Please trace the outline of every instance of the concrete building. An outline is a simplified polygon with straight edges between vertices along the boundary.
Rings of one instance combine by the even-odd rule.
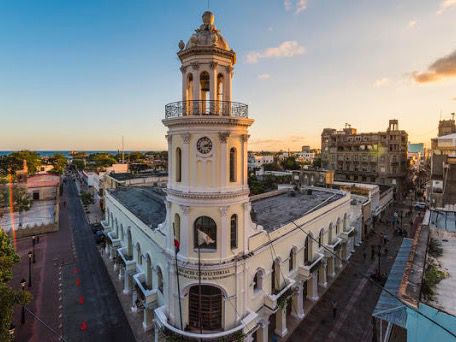
[[[168,129],[169,178],[166,191],[151,187],[120,187],[106,192],[106,215],[102,223],[108,235],[107,253],[118,263],[116,268],[124,284],[124,294],[132,297],[132,310],[142,312],[144,330],[155,328],[155,340],[167,339],[268,341],[274,335],[287,337],[289,316],[301,320],[338,275],[354,246],[354,228],[349,225],[350,194],[339,190],[311,187],[305,187],[292,192],[286,189],[249,198],[247,178],[248,129],[254,121],[248,117],[248,106],[231,101],[231,84],[235,54],[214,24],[212,12],[204,12],[203,23],[186,43],[179,42],[182,79],[182,101],[166,105],[164,124]]]
[[[365,183],[375,183],[387,185],[392,185],[400,189],[405,183],[407,172],[407,152],[408,134],[403,130],[399,130],[398,120],[390,120],[387,130],[382,132],[358,133],[356,129],[348,125],[342,130],[338,131],[336,129],[328,128],[324,129],[321,136],[321,149],[322,167],[336,171],[335,179],[342,181],[353,181]]]
[[[389,341],[390,336],[394,336],[394,341],[414,342],[437,341],[448,342],[456,340],[456,298],[454,294],[456,290],[456,228],[456,212],[444,210],[432,210],[426,212],[422,225],[418,228],[414,239],[404,239],[391,270],[385,285],[373,313],[376,323],[377,336],[379,341]],[[435,285],[428,280],[434,278],[437,273],[443,274],[443,279]],[[441,253],[437,252],[434,246],[441,246]]]
[[[104,180],[105,185],[104,186],[105,189],[113,189],[124,186],[157,186],[162,187],[166,186],[168,179],[168,173],[163,171],[146,171],[148,172],[128,173],[116,173],[106,174]]]
[[[274,162],[274,156],[272,155],[260,155],[250,154],[249,157],[249,162],[248,166],[249,170],[252,170],[257,169],[262,167],[266,164],[270,164]]]

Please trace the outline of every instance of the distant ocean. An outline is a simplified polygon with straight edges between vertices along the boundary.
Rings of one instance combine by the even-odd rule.
[[[66,158],[70,158],[71,156],[71,152],[73,151],[59,151],[55,150],[57,151],[35,151],[42,157],[49,157],[58,153],[59,154],[63,154]],[[82,152],[90,154],[97,153],[108,153],[114,155],[118,153],[120,151],[108,151],[98,150],[95,150],[91,151],[76,151],[78,152]],[[9,154],[16,151],[0,151],[0,156],[8,155]],[[129,153],[133,151],[125,151],[125,153]]]

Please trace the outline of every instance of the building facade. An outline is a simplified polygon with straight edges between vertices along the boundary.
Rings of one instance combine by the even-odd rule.
[[[329,128],[324,129],[321,136],[321,147],[322,167],[336,171],[335,179],[342,181],[354,181],[375,183],[400,187],[405,183],[407,172],[407,148],[408,136],[406,132],[399,129],[397,120],[390,120],[387,130],[382,132],[366,133],[357,133],[357,130],[347,125],[344,129],[339,131],[335,129]]]
[[[249,197],[247,164],[248,130],[254,121],[248,117],[248,106],[231,101],[231,84],[236,55],[214,25],[214,15],[205,11],[202,24],[191,37],[187,44],[180,42],[178,56],[181,62],[182,82],[182,101],[166,105],[163,124],[167,127],[169,174],[166,192],[150,187],[121,187],[106,192],[106,216],[102,224],[108,233],[107,253],[116,261],[116,268],[124,284],[124,294],[132,297],[132,310],[142,310],[144,329],[155,328],[155,340],[170,338],[205,341],[218,339],[254,341],[268,341],[273,334],[283,337],[288,334],[287,317],[302,319],[340,272],[354,248],[354,228],[350,226],[350,194],[339,190],[310,187],[291,192],[279,191],[257,197]]]

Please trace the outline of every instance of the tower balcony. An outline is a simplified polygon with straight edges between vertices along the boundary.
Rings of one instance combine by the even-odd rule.
[[[215,116],[248,118],[248,105],[243,103],[227,101],[207,100],[193,100],[189,101],[182,101],[170,103],[165,106],[165,119],[189,116]]]

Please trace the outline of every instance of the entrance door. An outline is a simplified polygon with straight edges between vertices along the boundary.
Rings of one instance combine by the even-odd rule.
[[[216,287],[205,285],[201,285],[201,291],[197,285],[190,288],[189,297],[189,325],[191,329],[209,331],[218,330],[222,330],[222,295],[221,290]]]

